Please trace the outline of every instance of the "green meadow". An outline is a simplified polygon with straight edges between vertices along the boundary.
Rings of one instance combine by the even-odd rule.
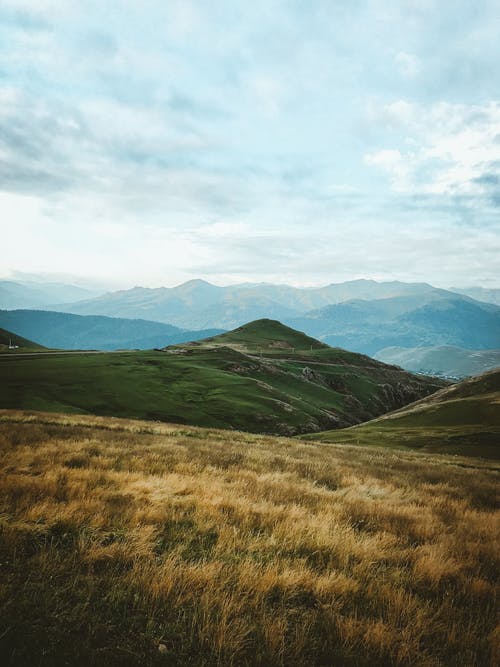
[[[0,407],[136,418],[276,434],[290,435],[350,425],[369,419],[428,394],[443,386],[442,381],[416,376],[360,355],[328,347],[276,322],[262,320],[224,335],[198,343],[190,343],[154,351],[101,353],[55,353],[31,356],[0,356]]]

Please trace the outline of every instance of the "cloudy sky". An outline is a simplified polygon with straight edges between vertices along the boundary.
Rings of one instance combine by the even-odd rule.
[[[257,0],[250,2],[209,0],[108,1],[0,0],[0,275],[17,271],[90,277],[119,285],[171,285],[197,276],[219,284],[252,280],[314,285],[362,277],[425,281],[441,286],[500,286],[500,5],[499,0]]]

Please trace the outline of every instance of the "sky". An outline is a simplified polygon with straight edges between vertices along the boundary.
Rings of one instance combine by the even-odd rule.
[[[118,286],[169,286],[197,277],[219,284],[262,281],[308,286],[361,278],[428,282],[440,286],[500,286],[500,0],[254,0],[247,2],[209,0],[114,1],[0,0],[0,276],[21,272],[93,280]]]

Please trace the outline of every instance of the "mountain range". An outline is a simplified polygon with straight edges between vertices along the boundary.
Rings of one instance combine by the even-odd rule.
[[[32,308],[41,308],[54,303],[63,302],[74,302],[93,298],[99,295],[99,291],[69,284],[54,282],[18,281],[6,280],[0,280],[0,308],[5,309]]]
[[[231,329],[253,319],[268,318],[277,319],[329,344],[372,355],[389,346],[409,347],[443,345],[452,345],[469,349],[487,349],[500,347],[500,307],[423,283],[379,282],[360,280],[317,288],[302,289],[286,286],[263,284],[247,284],[220,288],[203,281],[194,280],[174,288],[149,289],[140,287],[111,293],[92,299],[59,306],[60,310],[83,314],[99,314],[117,317],[144,317],[190,329],[211,328]]]
[[[281,320],[293,317],[331,305],[356,299],[368,300],[401,297],[417,297],[421,300],[431,300],[441,293],[447,294],[446,290],[440,290],[424,283],[413,284],[397,282],[380,283],[369,280],[358,280],[316,288],[297,288],[285,285],[259,284],[245,284],[220,287],[201,280],[192,280],[172,288],[148,288],[138,287],[109,293],[75,303],[57,304],[57,310],[79,314],[96,314],[134,318],[140,317],[168,323],[187,328],[204,328],[216,326],[225,329],[231,329],[253,319],[268,317]]]
[[[138,319],[128,319],[100,316],[83,316],[57,312],[38,310],[0,310],[0,325],[19,335],[34,339],[40,344],[49,348],[57,348],[69,350],[84,349],[111,350],[120,349],[149,349],[163,347],[167,345],[215,335],[222,332],[218,329],[210,329],[198,331],[185,330],[163,323]]]
[[[421,346],[452,345],[469,349],[494,349],[500,346],[500,308],[441,290],[437,290],[429,294],[406,297],[397,297],[372,300],[354,300],[329,306],[286,321],[290,325],[333,345],[372,355],[387,347],[394,346],[414,348]]]
[[[232,329],[252,320],[264,318],[279,320],[329,344],[372,355],[388,347],[408,348],[446,346],[475,350],[500,349],[500,307],[485,300],[495,300],[498,290],[466,289],[463,294],[434,287],[426,283],[378,282],[371,280],[358,280],[315,288],[300,288],[262,283],[251,283],[220,287],[201,280],[192,280],[175,287],[146,288],[138,287],[81,299],[81,292],[72,292],[71,300],[52,304],[50,310],[75,314],[150,321],[160,323],[188,331]],[[139,348],[162,345],[154,336],[163,334],[162,330],[156,329],[151,334],[142,332],[137,335],[102,338],[91,345],[104,349],[132,346]],[[22,293],[22,283],[16,283],[16,288],[4,281],[0,286],[0,306],[6,302],[17,307],[34,299],[31,287],[25,287]],[[37,328],[18,330],[11,327],[17,333],[49,345],[48,339],[41,339]],[[90,339],[85,340],[83,331],[78,345],[90,347]],[[58,342],[68,348],[67,337]],[[163,345],[173,342],[170,338],[165,338]],[[477,300],[467,294],[477,294]],[[44,295],[46,301],[52,292]]]

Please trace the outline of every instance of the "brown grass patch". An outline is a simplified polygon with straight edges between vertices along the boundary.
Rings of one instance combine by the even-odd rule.
[[[496,625],[499,555],[498,466],[475,460],[309,443],[286,439],[114,419],[4,411],[0,413],[0,619],[0,649],[9,664],[220,665],[422,665],[497,665],[499,651]]]

